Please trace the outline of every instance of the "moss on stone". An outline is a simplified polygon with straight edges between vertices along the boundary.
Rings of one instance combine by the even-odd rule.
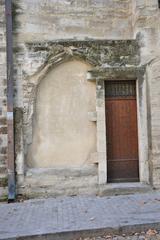
[[[71,55],[75,58],[78,58],[87,61],[95,66],[99,66],[107,64],[107,65],[114,66],[137,65],[139,64],[140,60],[140,56],[138,42],[135,40],[90,40],[78,41],[71,39],[66,40],[62,40],[51,42],[41,42],[27,43],[26,45],[30,53],[39,52],[48,52],[48,60],[46,58],[46,62],[52,57],[52,58],[57,55],[65,52]]]
[[[4,178],[0,178],[0,187],[6,187],[8,185],[8,181],[7,177],[2,177]]]
[[[88,80],[99,80],[97,79],[104,80],[118,80],[116,79],[123,80],[133,80],[139,78],[140,78],[144,75],[145,71],[145,66],[140,66],[142,67],[137,66],[133,66],[129,67],[125,66],[121,67],[117,66],[119,67],[112,67],[100,68],[96,68],[92,70],[89,71],[90,75],[90,79]]]
[[[18,5],[18,0],[14,0],[13,2],[12,0],[12,14],[13,28],[14,33],[18,27],[19,28],[21,25],[17,18],[21,11],[21,8],[19,4]]]
[[[0,196],[0,202],[7,202],[8,200],[8,196],[5,194],[4,194]]]
[[[23,109],[21,108],[15,108],[14,111],[14,121],[15,129],[14,127],[15,131],[15,154],[16,156],[19,152],[21,147],[21,133],[23,118]]]

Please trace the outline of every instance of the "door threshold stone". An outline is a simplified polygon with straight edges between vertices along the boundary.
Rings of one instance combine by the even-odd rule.
[[[111,196],[118,195],[124,195],[138,193],[144,193],[152,191],[154,191],[151,185],[143,183],[137,182],[132,182],[128,183],[109,183],[105,185],[101,186],[100,185],[99,194],[100,196],[111,195]]]

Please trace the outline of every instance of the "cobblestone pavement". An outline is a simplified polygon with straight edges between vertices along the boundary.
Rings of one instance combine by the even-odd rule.
[[[150,193],[120,196],[102,197],[89,196],[64,197],[45,199],[29,200],[22,203],[0,204],[0,239],[7,239],[19,236],[25,236],[49,234],[80,231],[93,231],[99,229],[121,229],[124,227],[133,230],[133,226],[141,226],[143,232],[143,226],[160,228],[160,193],[154,192]]]

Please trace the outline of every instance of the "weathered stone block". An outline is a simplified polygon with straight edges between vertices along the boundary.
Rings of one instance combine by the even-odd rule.
[[[6,187],[8,183],[8,181],[7,177],[3,177],[3,175],[1,176],[0,174],[0,187]]]
[[[6,125],[7,123],[6,117],[0,117],[0,125]]]
[[[0,127],[0,134],[7,134],[7,127]]]
[[[0,154],[6,154],[7,152],[7,147],[1,147],[0,150]]]

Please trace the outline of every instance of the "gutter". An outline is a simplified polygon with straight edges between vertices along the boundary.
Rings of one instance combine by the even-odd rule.
[[[5,0],[5,5],[6,25],[6,35],[7,47],[6,45],[7,51],[7,120],[8,140],[8,156],[7,160],[8,176],[8,202],[11,202],[15,200],[16,194],[15,173],[15,165],[14,158],[15,160],[14,145],[14,124],[13,103],[13,47],[12,26],[12,0]]]

